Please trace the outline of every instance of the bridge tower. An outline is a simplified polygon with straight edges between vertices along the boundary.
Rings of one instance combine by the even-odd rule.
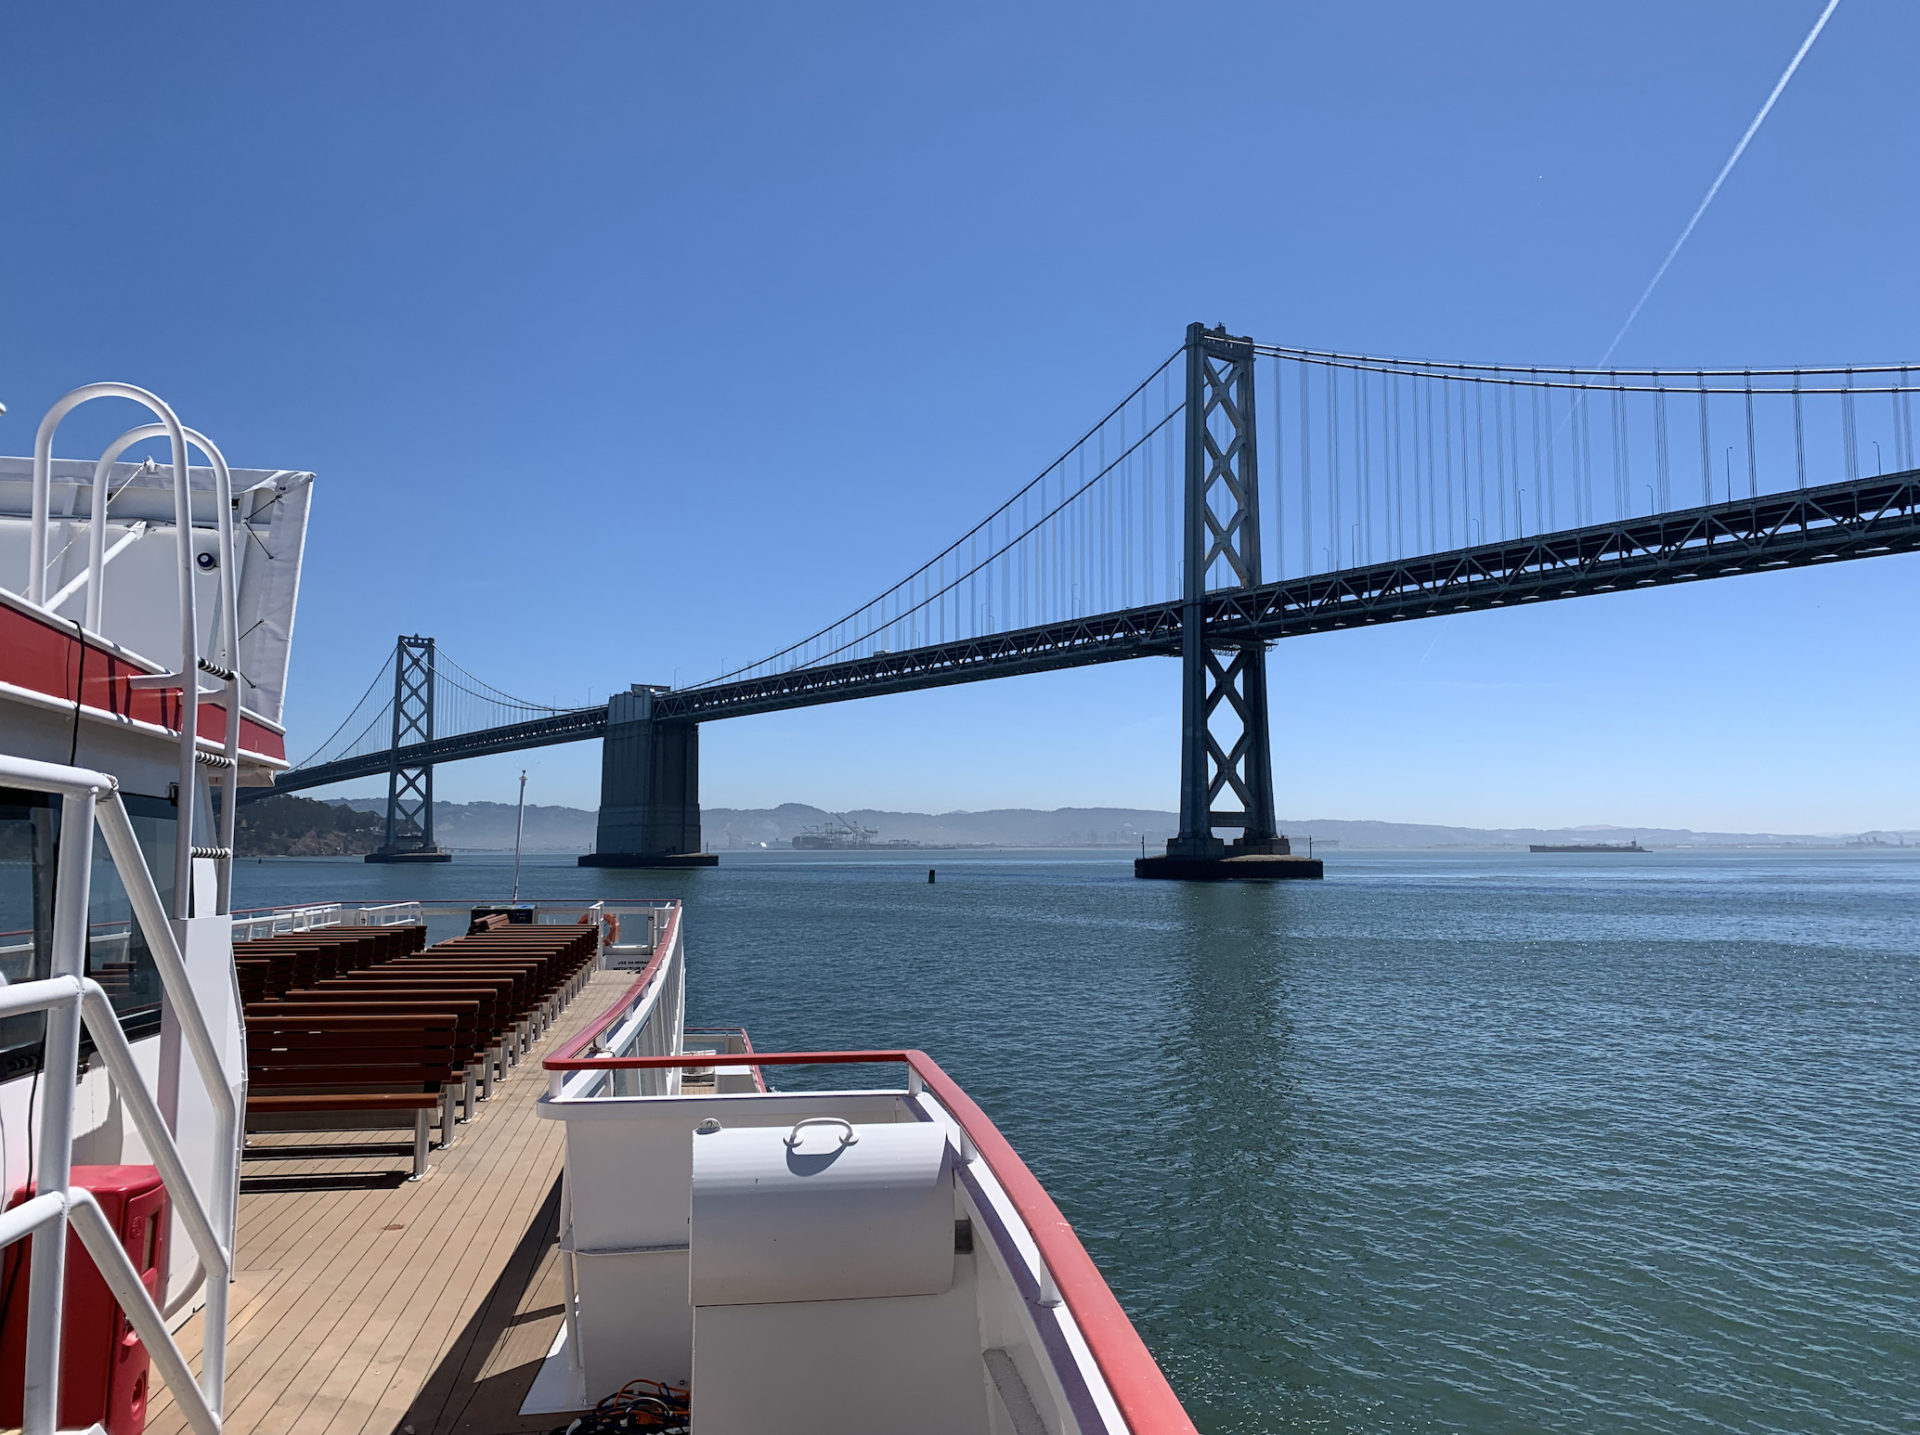
[[[1292,856],[1288,839],[1277,831],[1273,791],[1264,642],[1214,640],[1207,630],[1205,609],[1210,576],[1220,570],[1224,587],[1253,588],[1261,583],[1261,565],[1253,343],[1194,323],[1186,336],[1180,828],[1163,855],[1144,856],[1135,862],[1136,877],[1198,880],[1312,878],[1322,876],[1320,861]],[[1230,844],[1215,832],[1238,830]]]
[[[717,854],[702,851],[698,771],[699,728],[695,722],[656,719],[653,714],[654,697],[669,689],[635,683],[629,691],[610,697],[602,755],[602,788],[594,852],[579,857],[580,866],[645,868],[710,866],[718,864]]]
[[[432,763],[409,765],[401,762],[402,747],[431,742],[434,735],[434,697],[435,639],[401,635],[396,645],[386,833],[383,846],[365,857],[369,863],[438,863],[451,861],[451,855],[436,845],[433,834]]]

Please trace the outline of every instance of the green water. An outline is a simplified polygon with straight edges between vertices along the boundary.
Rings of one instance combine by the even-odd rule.
[[[680,895],[688,901],[690,1020],[747,1027],[763,1049],[920,1045],[977,1097],[1056,1196],[1204,1431],[1920,1432],[1920,852],[1568,856],[1332,853],[1324,884],[1204,886],[1136,882],[1118,853],[728,854],[719,869],[668,875],[531,864],[522,888],[536,895]],[[476,856],[443,868],[388,869],[339,860],[276,860],[237,868],[238,905],[350,896],[498,896],[509,882],[506,862]]]

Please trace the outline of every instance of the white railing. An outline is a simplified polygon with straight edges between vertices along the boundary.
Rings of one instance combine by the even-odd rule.
[[[237,1151],[238,1104],[190,982],[176,937],[111,776],[82,769],[0,755],[0,784],[61,797],[49,977],[0,987],[0,1016],[46,1012],[43,1069],[53,1077],[42,1084],[35,1148],[36,1194],[0,1216],[0,1246],[37,1234],[28,1291],[22,1435],[52,1435],[56,1428],[68,1224],[92,1258],[197,1435],[218,1435],[222,1424],[236,1163],[215,1157],[210,1192],[197,1191],[103,989],[86,976],[91,865],[96,826],[104,839],[214,1109],[215,1152]],[[197,1382],[139,1274],[90,1193],[71,1187],[75,1082],[58,1076],[78,1070],[82,1025],[105,1062],[116,1093],[154,1162],[200,1260],[207,1290],[200,1376]]]
[[[416,924],[424,921],[422,905],[418,900],[370,905],[361,905],[338,902],[250,910],[233,916],[233,937],[236,942],[342,925],[377,926]]]
[[[337,902],[298,907],[282,908],[234,916],[232,925],[234,941],[252,940],[278,934],[311,930],[317,928],[338,925],[343,921],[343,906]]]
[[[423,908],[419,901],[406,901],[366,906],[361,906],[354,909],[355,924],[374,926],[420,924],[424,922]]]
[[[654,913],[658,923],[655,955],[621,999],[564,1049],[546,1060],[551,1099],[678,1094],[680,1072],[624,1069],[567,1071],[565,1064],[577,1056],[616,1057],[677,1055],[684,1039],[685,963],[677,907]]]
[[[237,596],[230,470],[218,448],[202,435],[183,426],[169,405],[147,390],[128,384],[106,381],[75,388],[49,407],[36,432],[33,466],[27,601],[49,610],[75,590],[71,584],[50,602],[47,592],[47,556],[51,523],[51,458],[53,435],[70,411],[96,398],[125,398],[144,405],[161,421],[127,431],[110,443],[95,468],[92,496],[87,612],[90,626],[99,623],[103,599],[108,478],[112,462],[128,447],[150,438],[167,437],[172,449],[181,649],[179,672],[135,677],[133,687],[180,690],[180,740],[174,902],[176,918],[191,916],[192,861],[199,856],[216,862],[216,914],[230,910],[242,697],[240,680]],[[188,443],[203,450],[214,470],[221,661],[215,664],[202,656],[196,609],[194,545]],[[222,801],[213,844],[197,846],[193,842],[198,770],[204,766],[219,773]],[[219,754],[199,750],[198,713],[201,674],[212,676],[219,684],[204,695],[221,697],[226,710],[225,741]]]

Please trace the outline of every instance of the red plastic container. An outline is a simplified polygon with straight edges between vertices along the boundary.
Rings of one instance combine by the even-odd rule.
[[[59,1427],[70,1429],[101,1423],[111,1435],[142,1435],[147,1412],[150,1358],[76,1234],[69,1231],[61,1346]],[[93,1193],[156,1304],[160,1301],[170,1223],[170,1203],[156,1168],[149,1166],[74,1166],[71,1185]],[[0,1311],[0,1426],[20,1426],[31,1254],[29,1238],[7,1247],[0,1262],[0,1293],[7,1303]],[[26,1201],[34,1192],[25,1186],[15,1193],[9,1206]]]

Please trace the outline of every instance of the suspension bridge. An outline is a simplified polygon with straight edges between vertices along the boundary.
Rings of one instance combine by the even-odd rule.
[[[594,865],[701,865],[697,736],[700,723],[860,697],[1157,655],[1181,659],[1180,826],[1165,855],[1142,859],[1141,876],[1318,876],[1275,828],[1264,654],[1273,641],[1310,633],[1904,552],[1920,547],[1920,491],[1910,411],[1920,364],[1693,370],[1543,368],[1371,356],[1264,344],[1194,324],[1180,347],[1037,475],[966,533],[871,601],[769,656],[683,689],[638,684],[602,705],[563,709],[521,701],[471,675],[422,638],[404,638],[354,712],[314,754],[278,779],[274,792],[388,775],[388,859],[433,860],[431,770],[438,763],[571,741],[603,741],[602,799]]]

